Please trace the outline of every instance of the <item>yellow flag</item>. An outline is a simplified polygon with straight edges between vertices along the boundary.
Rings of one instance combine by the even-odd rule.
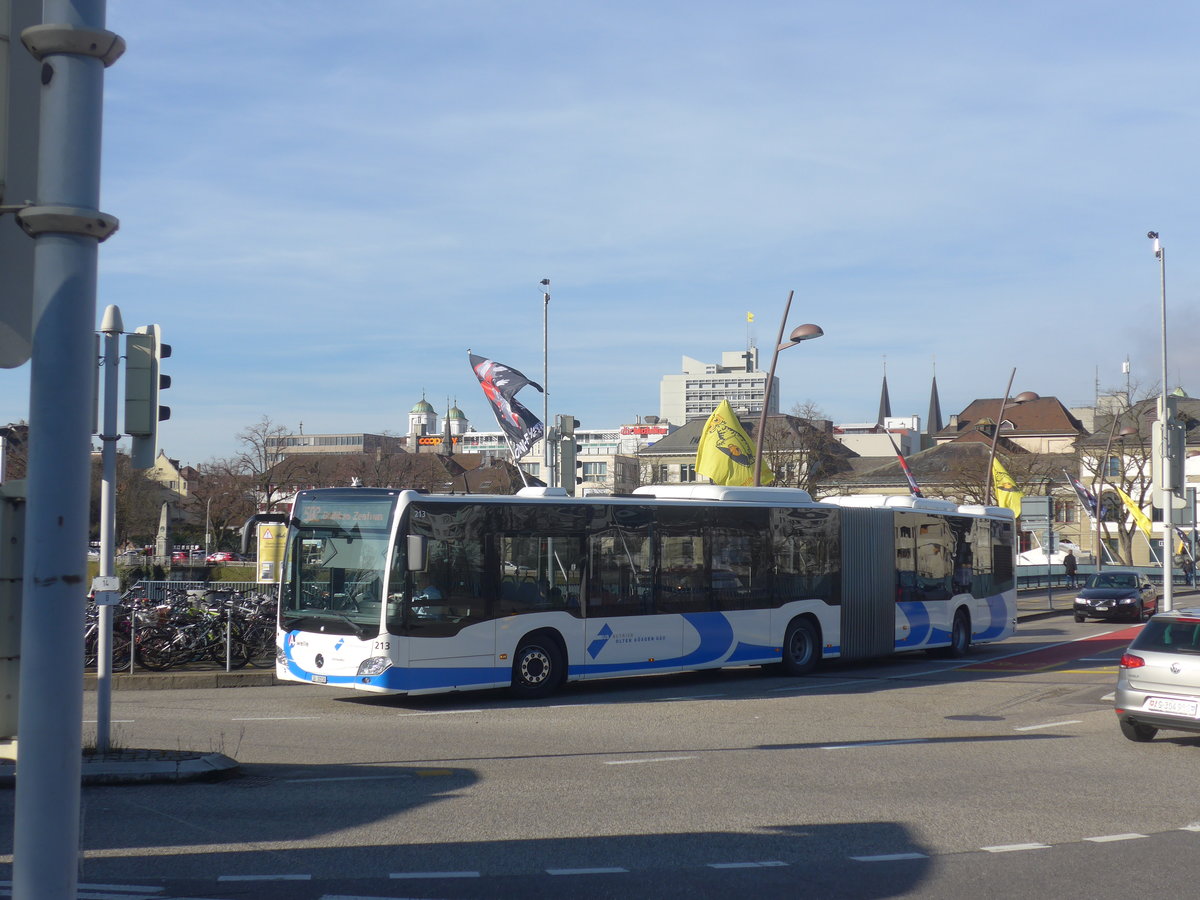
[[[994,489],[998,506],[1013,510],[1015,516],[1021,516],[1021,500],[1023,496],[1022,492],[1018,491],[1015,482],[1001,463],[999,459],[993,458],[992,469]]]
[[[748,311],[746,315],[747,315],[747,322],[753,322],[754,320],[754,313]]]
[[[697,472],[710,478],[715,484],[742,486],[754,484],[754,448],[747,434],[727,400],[723,400],[707,420],[698,443],[695,466]],[[773,474],[764,463],[761,482],[768,485],[773,479]]]
[[[1118,487],[1114,485],[1109,485],[1114,488],[1120,497],[1130,514],[1146,537],[1150,539],[1152,531],[1151,521],[1141,509],[1132,500],[1127,494]]]

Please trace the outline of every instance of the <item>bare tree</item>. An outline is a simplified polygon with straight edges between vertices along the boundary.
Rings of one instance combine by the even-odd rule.
[[[280,488],[290,479],[291,460],[283,454],[284,440],[291,432],[287,427],[275,423],[264,414],[258,423],[246,427],[236,435],[242,446],[242,450],[235,458],[239,473],[249,479],[263,512],[272,512],[287,492]]]
[[[199,477],[190,486],[189,504],[192,517],[197,522],[203,522],[206,529],[205,540],[207,545],[209,535],[213,536],[215,548],[231,549],[230,535],[237,532],[255,510],[253,482],[241,471],[241,460],[237,457],[211,460],[197,467]]]
[[[1133,546],[1140,530],[1117,490],[1123,492],[1140,510],[1149,507],[1153,498],[1151,467],[1152,448],[1151,433],[1153,421],[1157,418],[1157,405],[1153,397],[1133,401],[1131,394],[1122,391],[1107,395],[1108,409],[1098,412],[1092,437],[1079,443],[1078,464],[1083,482],[1099,495],[1100,515],[1107,534],[1116,533],[1118,544],[1115,554],[1121,564],[1127,564],[1133,560]],[[1103,493],[1098,491],[1101,480],[1105,483]]]

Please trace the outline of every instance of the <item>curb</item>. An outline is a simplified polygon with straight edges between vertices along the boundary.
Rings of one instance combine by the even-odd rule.
[[[132,673],[122,672],[113,674],[111,687],[113,691],[174,689],[203,689],[237,687],[269,686],[279,684],[273,670],[202,671],[152,672],[143,671]],[[84,673],[84,691],[96,691],[98,677],[95,673]]]
[[[241,764],[221,753],[200,754],[181,751],[149,750],[116,750],[104,755],[85,755],[82,760],[81,773],[81,784],[85,786],[152,783],[175,783],[219,779],[236,773]],[[14,787],[16,782],[16,764],[10,760],[0,760],[0,787]]]

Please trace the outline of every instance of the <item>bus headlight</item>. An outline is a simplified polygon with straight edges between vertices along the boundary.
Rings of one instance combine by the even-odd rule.
[[[374,657],[364,660],[358,667],[358,676],[363,677],[371,677],[380,675],[392,665],[391,660],[387,657]]]

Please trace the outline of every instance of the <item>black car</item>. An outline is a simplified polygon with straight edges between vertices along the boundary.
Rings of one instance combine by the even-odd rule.
[[[1133,571],[1105,570],[1090,576],[1074,600],[1074,617],[1076,622],[1083,622],[1087,617],[1103,619],[1130,619],[1134,621],[1143,621],[1158,611],[1159,591],[1145,576]]]

